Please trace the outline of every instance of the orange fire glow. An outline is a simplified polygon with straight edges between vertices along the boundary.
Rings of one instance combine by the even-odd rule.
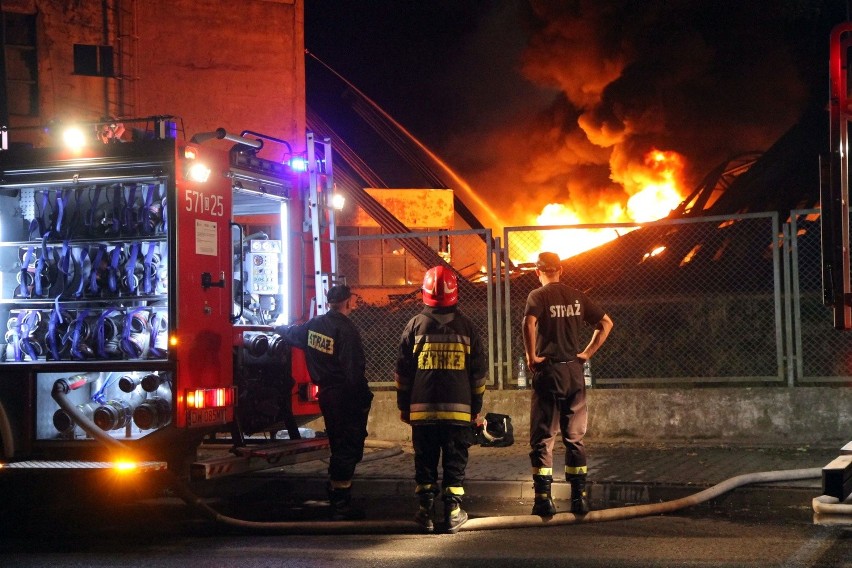
[[[643,222],[649,222],[663,218],[683,200],[679,182],[684,168],[683,160],[681,156],[675,152],[665,152],[657,150],[653,150],[645,156],[644,163],[648,168],[644,171],[640,170],[635,180],[636,184],[640,189],[629,198],[627,204],[627,210],[630,221]]]
[[[617,237],[619,233],[614,229],[556,229],[543,232],[539,250],[529,252],[529,261],[534,261],[539,251],[544,250],[556,252],[563,259],[601,245]],[[536,220],[537,226],[573,225],[586,224],[579,214],[568,206],[554,203],[546,205]],[[622,210],[618,203],[611,206],[612,218],[618,219]]]
[[[683,182],[684,161],[682,156],[676,152],[653,149],[645,155],[642,164],[627,164],[617,173],[613,167],[612,178],[620,183],[629,197],[624,203],[617,201],[609,202],[601,201],[593,212],[582,211],[568,203],[548,203],[535,219],[534,224],[540,226],[623,223],[643,223],[665,218],[684,199]],[[525,251],[521,256],[532,262],[540,250],[554,251],[564,259],[601,245],[634,228],[627,227],[602,229],[556,229],[543,232],[541,241],[536,250]]]

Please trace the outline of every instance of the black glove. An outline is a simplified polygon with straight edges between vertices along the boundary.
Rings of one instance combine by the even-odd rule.
[[[289,325],[283,325],[281,326],[277,326],[273,328],[273,332],[283,337],[285,337],[286,333],[290,327]]]

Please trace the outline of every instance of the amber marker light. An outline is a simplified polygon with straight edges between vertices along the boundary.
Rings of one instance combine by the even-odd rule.
[[[138,466],[136,462],[128,460],[119,460],[113,463],[114,470],[119,473],[129,473],[136,470]]]

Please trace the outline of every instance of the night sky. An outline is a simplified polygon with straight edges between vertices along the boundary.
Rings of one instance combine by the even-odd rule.
[[[784,0],[640,1],[432,0],[428,2],[306,0],[306,48],[373,100],[446,161],[490,204],[500,210],[504,224],[527,224],[546,202],[568,203],[588,221],[596,217],[603,202],[625,202],[648,172],[643,160],[651,149],[675,152],[684,157],[682,182],[687,194],[710,169],[738,152],[765,150],[796,122],[808,105],[827,103],[828,34],[833,25],[846,19],[846,0]],[[366,125],[353,110],[345,85],[308,56],[306,63],[308,103],[393,187],[427,186]]]
[[[490,124],[506,120],[519,107],[533,101],[538,109],[554,94],[543,95],[538,87],[526,81],[520,72],[520,58],[528,36],[525,21],[529,19],[526,1],[441,0],[426,2],[379,0],[356,2],[306,0],[306,48],[357,87],[434,150],[445,148],[464,131],[483,130]],[[361,121],[342,97],[345,86],[309,56],[306,60],[308,103],[319,112],[355,147],[371,143],[370,136],[364,135]],[[411,177],[387,172],[395,184]]]

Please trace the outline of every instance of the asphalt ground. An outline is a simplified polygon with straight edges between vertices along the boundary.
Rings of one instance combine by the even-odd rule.
[[[613,441],[588,441],[588,484],[593,508],[600,509],[674,500],[690,495],[745,474],[807,469],[821,469],[841,454],[841,447],[786,446],[758,447],[711,443],[629,443]],[[503,448],[472,446],[466,474],[465,491],[467,498],[497,499],[530,506],[534,498],[527,445],[516,442],[513,446]],[[363,462],[358,465],[353,483],[353,496],[369,500],[382,497],[409,498],[414,501],[414,475],[413,452],[409,443],[402,443],[394,449],[368,448]],[[778,507],[810,507],[813,498],[823,494],[822,477],[818,475],[813,478],[752,484],[735,489],[715,500],[731,507],[769,508]],[[260,478],[282,480],[286,489],[300,495],[324,499],[327,460],[315,460],[254,473]],[[557,473],[554,477],[553,496],[559,511],[567,510],[570,487]],[[564,462],[564,449],[556,448],[554,455],[554,471],[558,472]]]
[[[642,444],[610,441],[589,441],[589,488],[593,511],[669,502],[689,497],[736,477],[755,473],[813,469],[817,475],[803,479],[742,485],[705,501],[667,512],[671,514],[769,518],[809,523],[813,519],[812,500],[823,494],[820,470],[841,454],[841,447],[784,446],[766,447],[671,443]],[[61,506],[51,497],[48,507],[37,504],[30,493],[23,503],[14,503],[9,493],[0,509],[0,546],[27,546],[20,538],[28,534],[59,539],[64,535],[216,534],[233,530],[214,524],[173,494],[133,501],[113,498],[104,490],[99,501],[82,505],[64,485],[51,484],[49,493],[68,495],[68,502]],[[259,521],[324,521],[329,513],[326,492],[327,459],[310,461],[229,477],[207,485],[198,497],[218,512],[235,518]],[[508,448],[471,447],[463,505],[473,519],[529,515],[534,500],[526,446],[516,443]],[[364,460],[357,468],[353,488],[353,503],[366,511],[368,521],[411,521],[416,508],[413,455],[410,444],[383,444],[383,448],[368,447]],[[558,479],[553,491],[558,512],[568,512],[569,485]],[[561,464],[565,454],[560,448],[555,454],[555,464]],[[852,524],[852,515],[845,515],[842,524]]]

